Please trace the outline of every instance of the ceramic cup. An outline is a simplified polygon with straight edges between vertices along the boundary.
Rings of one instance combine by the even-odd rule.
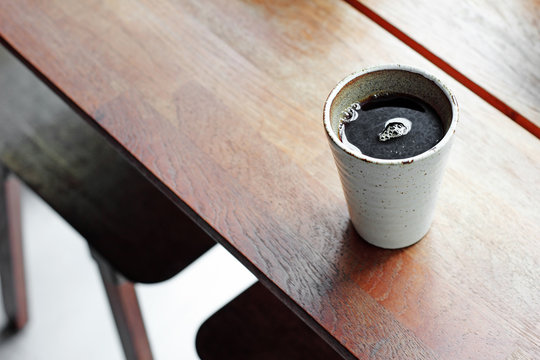
[[[458,119],[458,108],[456,100],[447,87],[434,77],[421,70],[401,65],[386,65],[367,69],[347,76],[332,90],[325,104],[323,118],[330,145],[339,173],[353,226],[364,240],[376,246],[389,249],[403,248],[413,244],[420,240],[428,231],[432,222],[436,200]],[[338,135],[338,129],[343,111],[353,103],[381,93],[401,93],[411,95],[421,99],[431,105],[442,119],[445,135],[434,147],[416,156],[404,159],[379,159],[368,156],[347,147],[342,143]]]

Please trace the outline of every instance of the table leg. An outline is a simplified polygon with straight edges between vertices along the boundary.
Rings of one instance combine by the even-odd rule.
[[[28,321],[27,301],[24,268],[22,241],[21,219],[20,196],[20,183],[13,176],[9,176],[9,171],[0,164],[0,273],[4,306],[8,318],[12,327],[16,330],[21,329]]]
[[[98,265],[102,279],[108,298],[125,354],[126,359],[152,359],[152,355],[149,343],[134,287],[134,284],[124,278],[118,273],[103,259],[94,251],[91,252]]]

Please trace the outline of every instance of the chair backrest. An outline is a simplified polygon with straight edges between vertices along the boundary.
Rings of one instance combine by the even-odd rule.
[[[78,231],[100,255],[129,280],[140,282],[155,282],[164,280],[174,275],[213,245],[213,241],[201,230],[161,192],[157,189],[138,171],[131,166],[97,131],[79,117],[25,68],[2,49],[0,53],[0,162],[32,189]]]

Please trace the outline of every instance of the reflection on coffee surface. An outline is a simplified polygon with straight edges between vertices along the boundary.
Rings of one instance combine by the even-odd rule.
[[[434,109],[428,104],[419,98],[405,94],[393,93],[374,94],[368,98],[352,104],[342,113],[339,129],[339,136],[344,145],[351,150],[376,158],[385,159],[403,159],[418,155],[430,149],[438,143],[444,136],[444,129],[442,121]]]

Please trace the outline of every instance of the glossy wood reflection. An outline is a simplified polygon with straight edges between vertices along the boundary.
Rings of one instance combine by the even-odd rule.
[[[416,358],[471,358],[500,359],[538,354],[538,306],[539,250],[534,246],[535,234],[540,233],[539,194],[535,189],[540,181],[540,144],[534,137],[346,3],[339,1],[262,2],[252,1],[77,2],[46,5],[27,0],[15,4],[0,0],[0,31],[4,42],[23,58],[96,126],[165,192],[252,271],[277,296],[347,358],[399,359]],[[424,241],[401,251],[380,250],[362,241],[350,226],[341,187],[322,127],[322,103],[335,83],[349,73],[369,65],[398,62],[417,66],[437,75],[455,91],[461,110],[461,122],[441,192],[435,221]]]

